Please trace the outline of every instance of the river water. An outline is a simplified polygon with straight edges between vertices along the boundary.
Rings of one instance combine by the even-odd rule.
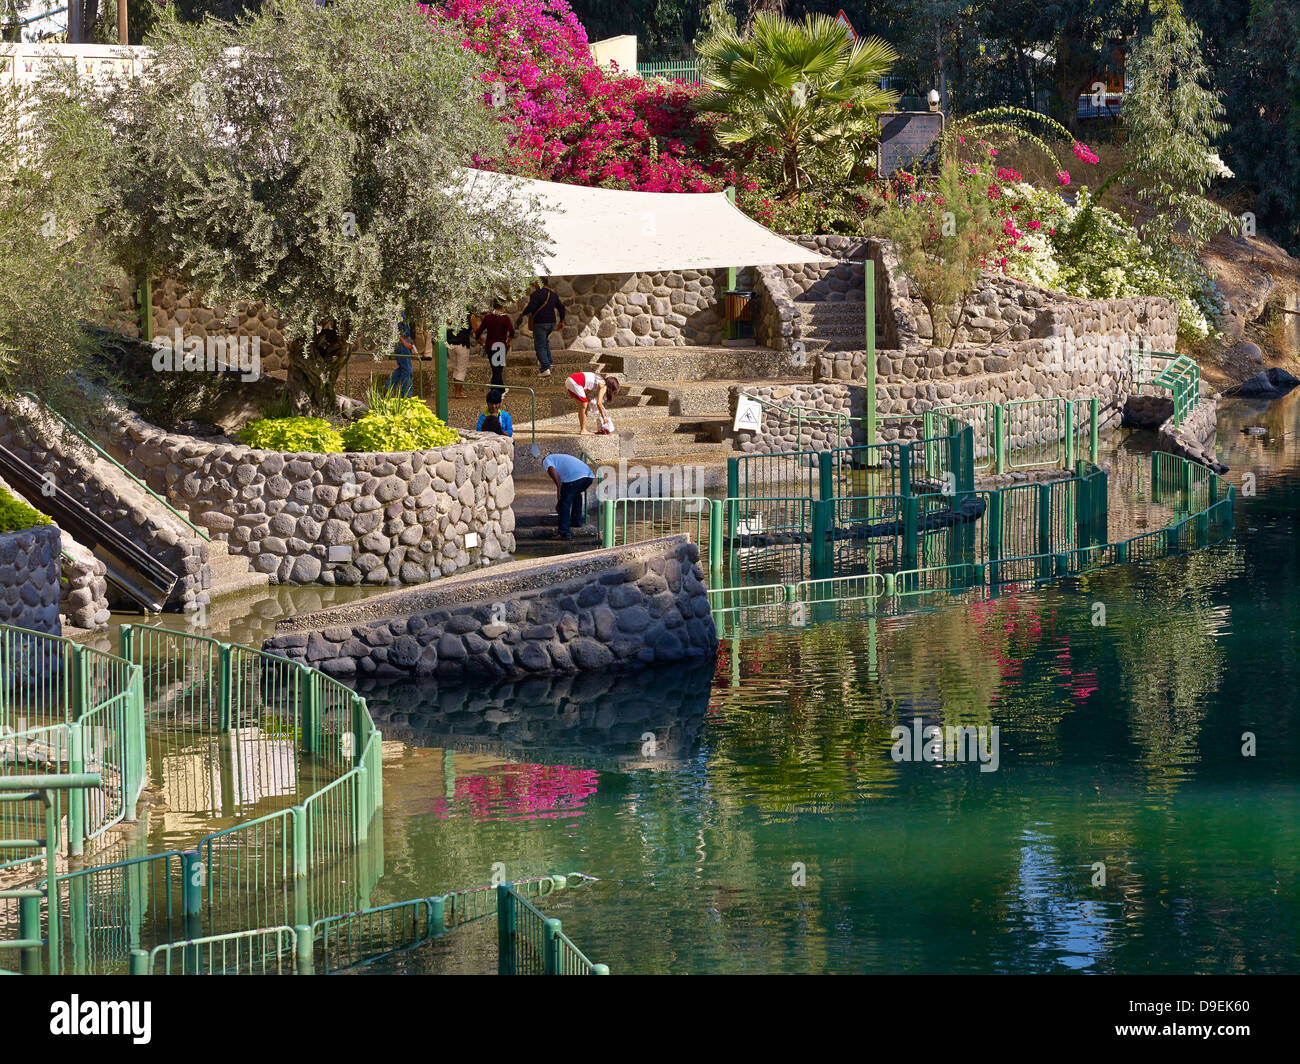
[[[509,878],[581,870],[601,882],[555,895],[545,906],[589,957],[620,973],[755,972],[1295,972],[1300,856],[1300,539],[1300,393],[1264,408],[1237,402],[1220,406],[1220,452],[1240,493],[1253,473],[1255,494],[1238,498],[1236,540],[1196,555],[1107,570],[1048,586],[905,617],[844,622],[725,640],[715,667],[448,690],[399,686],[365,692],[385,736],[384,874],[370,896],[373,905]],[[892,728],[934,725],[981,727],[997,761],[896,761]],[[1139,439],[1112,455],[1118,466],[1141,462]],[[1266,425],[1269,437],[1242,435],[1244,425]]]

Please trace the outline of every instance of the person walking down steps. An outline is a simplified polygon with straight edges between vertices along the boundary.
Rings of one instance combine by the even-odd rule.
[[[543,468],[557,486],[557,504],[558,534],[561,539],[573,539],[572,526],[581,527],[585,519],[584,502],[584,493],[594,483],[595,473],[580,459],[569,454],[556,453],[547,456],[543,463]]]
[[[491,367],[491,384],[499,386],[504,385],[504,373],[511,342],[516,334],[514,324],[505,312],[504,300],[497,298],[493,300],[491,312],[484,316],[474,333],[475,338],[482,341]]]
[[[551,376],[553,359],[550,347],[550,336],[555,329],[563,327],[566,315],[565,308],[546,280],[542,279],[535,282],[528,304],[514,322],[515,328],[519,328],[524,317],[528,317],[532,334],[535,353],[538,360],[540,378]]]
[[[466,379],[474,334],[480,323],[477,315],[467,311],[465,320],[459,329],[453,332],[454,323],[448,320],[448,330],[447,339],[448,351],[452,364],[453,398],[465,398],[464,383]]]
[[[579,435],[591,435],[587,428],[587,416],[589,404],[594,401],[598,416],[598,425],[603,427],[608,419],[604,404],[615,397],[620,389],[620,384],[617,378],[613,376],[602,377],[596,373],[579,371],[570,375],[565,382],[566,390],[578,405]]]

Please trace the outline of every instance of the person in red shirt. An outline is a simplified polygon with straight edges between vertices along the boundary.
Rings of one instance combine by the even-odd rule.
[[[491,384],[496,385],[504,385],[504,370],[511,343],[516,334],[514,324],[510,317],[504,313],[505,307],[504,301],[499,298],[494,298],[491,312],[484,316],[474,334],[475,338],[483,342],[484,350],[492,368]]]

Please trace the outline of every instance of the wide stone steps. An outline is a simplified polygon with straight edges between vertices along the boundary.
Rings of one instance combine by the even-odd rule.
[[[270,585],[270,574],[254,571],[250,559],[230,553],[226,543],[214,538],[207,546],[210,583],[208,593],[210,599]]]

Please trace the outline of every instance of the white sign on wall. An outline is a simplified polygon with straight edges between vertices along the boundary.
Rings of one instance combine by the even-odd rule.
[[[733,426],[733,431],[741,431],[760,432],[762,425],[762,406],[758,401],[750,397],[741,395],[738,399],[736,414]]]

